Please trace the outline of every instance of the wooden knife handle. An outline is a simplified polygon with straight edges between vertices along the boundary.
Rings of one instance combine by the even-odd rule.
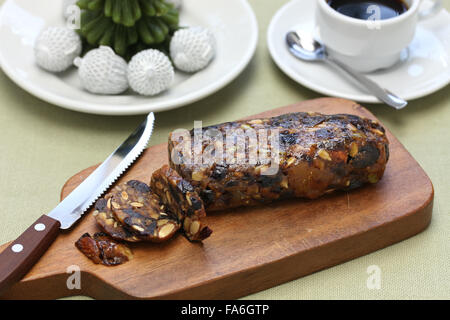
[[[15,283],[19,281],[34,265],[46,251],[55,239],[59,232],[60,222],[44,214],[18,238],[9,245],[4,251],[0,253],[0,296]]]

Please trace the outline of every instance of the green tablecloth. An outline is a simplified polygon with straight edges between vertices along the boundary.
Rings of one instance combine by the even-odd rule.
[[[317,299],[360,298],[367,299],[390,298],[450,298],[450,179],[450,150],[449,146],[450,122],[450,88],[448,87],[430,96],[411,102],[407,108],[398,112],[381,105],[366,105],[399,139],[423,167],[433,182],[436,191],[432,223],[426,231],[410,239],[376,252],[337,266],[250,296],[256,299]],[[143,116],[122,117],[95,116],[65,110],[41,101],[19,88],[0,70],[0,125],[1,141],[0,164],[0,196],[2,209],[0,219],[0,243],[14,239],[40,215],[47,212],[58,203],[60,190],[65,181],[76,172],[101,161],[143,120]],[[280,72],[270,58],[266,44],[266,31],[271,18],[285,1],[250,0],[258,19],[260,30],[260,39],[255,57],[243,73],[231,84],[219,92],[204,100],[179,109],[157,114],[157,124],[150,144],[158,144],[166,141],[168,133],[175,128],[191,128],[194,120],[202,120],[205,125],[231,120],[303,100],[320,97],[320,95],[302,87]],[[368,275],[366,271],[371,264],[381,267],[381,290],[369,290],[366,285]],[[450,10],[450,1],[444,0],[446,7]]]

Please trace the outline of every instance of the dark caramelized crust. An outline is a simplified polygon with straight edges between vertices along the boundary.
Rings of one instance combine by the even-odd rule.
[[[116,220],[125,228],[140,239],[153,242],[162,242],[171,238],[181,226],[180,221],[167,213],[165,205],[161,203],[160,198],[152,192],[147,184],[136,180],[132,180],[117,186],[104,198],[107,200],[107,207],[110,208]]]
[[[132,251],[124,245],[116,242],[105,234],[103,233],[96,233],[92,238],[87,232],[80,237],[80,239],[74,244],[82,253],[96,264],[103,264],[107,266],[112,266],[121,264],[132,259],[133,257]]]
[[[279,170],[275,175],[262,175],[269,166],[264,162],[236,164],[227,164],[223,162],[215,162],[211,164],[200,164],[185,162],[180,151],[183,141],[172,133],[169,138],[169,159],[171,166],[186,180],[190,183],[203,199],[207,211],[211,211],[270,202],[281,198],[298,197],[313,199],[335,190],[350,190],[361,186],[366,183],[376,183],[382,178],[389,155],[389,145],[384,128],[374,121],[353,115],[342,114],[330,115],[300,112],[264,119],[230,122],[203,128],[202,133],[212,130],[220,132],[222,136],[242,134],[242,130],[279,129]],[[213,148],[218,140],[211,139],[203,142],[202,151]],[[247,156],[253,146],[245,146]],[[225,142],[223,142],[224,155],[227,152]],[[272,152],[270,143],[267,152]],[[194,133],[192,129],[191,136],[194,141]],[[240,133],[235,133],[237,129],[242,129]],[[177,164],[172,160],[177,158]]]
[[[183,222],[183,228],[185,233],[189,240],[194,241],[200,241],[205,239],[211,235],[212,231],[203,223],[201,219],[206,216],[203,202],[190,183],[181,178],[179,174],[168,166],[166,165],[152,173],[151,185],[152,191],[156,193],[171,212],[177,216],[178,220]]]

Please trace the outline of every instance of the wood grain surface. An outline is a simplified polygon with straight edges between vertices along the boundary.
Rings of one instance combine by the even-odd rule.
[[[314,200],[295,199],[258,207],[246,208],[210,214],[206,220],[215,233],[202,244],[189,243],[181,234],[164,244],[139,243],[131,245],[135,256],[133,260],[117,267],[108,267],[93,264],[75,248],[74,243],[85,232],[94,233],[98,231],[90,212],[72,229],[61,234],[47,252],[21,282],[12,287],[2,298],[11,299],[51,299],[74,295],[85,295],[101,299],[229,299],[241,297],[341,263],[385,247],[415,235],[427,227],[431,219],[434,192],[432,184],[424,171],[386,127],[390,145],[390,159],[383,179],[377,185],[369,185],[351,192],[339,192]],[[314,111],[328,114],[348,113],[375,119],[371,113],[356,103],[344,99],[322,98],[268,111],[250,118],[265,117],[300,111]],[[167,162],[167,144],[149,147],[141,157],[118,182],[137,178],[148,183],[153,171]],[[66,196],[96,168],[92,167],[77,174],[68,181],[62,190],[61,197]],[[81,271],[81,289],[68,289],[67,282],[70,275],[67,271],[70,266],[78,266]]]

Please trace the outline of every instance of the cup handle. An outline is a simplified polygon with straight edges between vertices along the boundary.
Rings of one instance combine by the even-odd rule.
[[[434,4],[429,8],[424,10],[421,10],[419,13],[419,20],[424,20],[433,16],[440,12],[443,7],[442,2],[442,0],[434,0]]]

